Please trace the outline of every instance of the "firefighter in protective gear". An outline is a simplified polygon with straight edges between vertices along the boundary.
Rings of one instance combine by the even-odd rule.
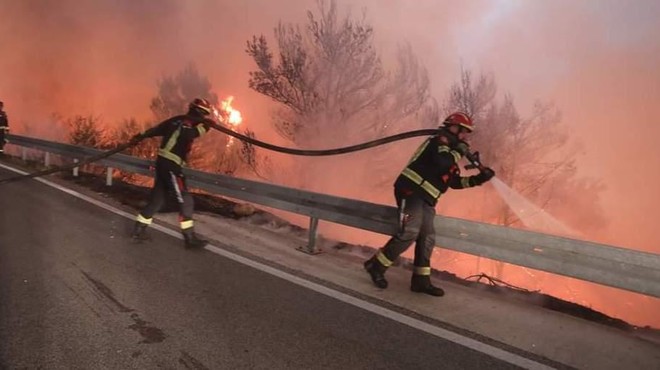
[[[399,232],[391,237],[389,241],[371,258],[363,264],[375,285],[383,290],[388,284],[384,274],[387,269],[399,255],[409,248],[412,243],[416,243],[414,257],[414,269],[411,281],[411,291],[425,293],[434,296],[444,296],[444,290],[433,285],[430,279],[431,272],[430,261],[432,251],[435,245],[435,232],[434,228],[435,208],[439,197],[449,189],[461,189],[479,186],[491,179],[495,174],[491,168],[482,168],[478,175],[468,176],[461,176],[458,161],[470,150],[466,140],[473,129],[473,123],[470,117],[461,111],[448,116],[439,129],[438,134],[429,138],[419,147],[394,183],[394,194],[400,214],[400,223]]]
[[[133,137],[131,142],[136,143],[146,138],[160,136],[162,139],[155,164],[155,182],[151,191],[149,202],[137,216],[132,234],[132,238],[137,242],[147,240],[146,229],[152,222],[153,215],[159,211],[163,204],[168,192],[176,196],[180,209],[180,225],[184,240],[184,248],[200,248],[206,245],[207,241],[198,238],[194,232],[192,215],[194,210],[193,199],[188,190],[182,168],[191,149],[194,140],[206,133],[213,122],[209,117],[212,111],[212,105],[205,99],[197,98],[190,103],[188,112],[183,115],[174,116],[151,128]]]
[[[4,145],[7,143],[6,136],[9,132],[9,124],[7,116],[5,112],[4,111],[4,104],[1,100],[0,103],[0,154],[4,153]]]

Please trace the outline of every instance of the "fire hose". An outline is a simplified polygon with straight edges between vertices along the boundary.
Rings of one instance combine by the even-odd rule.
[[[341,154],[362,150],[392,142],[409,138],[420,136],[429,136],[438,134],[438,129],[425,129],[406,132],[347,147],[323,150],[305,150],[282,147],[260,141],[251,137],[236,132],[219,124],[213,123],[211,127],[222,132],[254,145],[267,149],[293,155],[312,156],[325,156]],[[466,145],[465,156],[469,163],[465,168],[466,170],[475,169],[482,171],[487,167],[481,163],[479,151],[471,152]]]
[[[438,134],[438,129],[424,129],[405,132],[366,142],[350,146],[345,147],[321,150],[312,150],[283,147],[261,141],[252,137],[247,136],[234,131],[220,124],[212,123],[211,127],[223,133],[227,134],[247,143],[270,150],[292,155],[309,156],[326,156],[342,154],[363,150],[401,140],[421,136],[429,136]],[[0,179],[0,185],[4,184],[47,175],[68,170],[103,159],[138,144],[141,140],[136,141],[131,141],[119,145],[113,149],[88,157],[81,161],[67,165],[54,167],[29,174]],[[481,170],[485,167],[480,162],[478,152],[472,153],[468,151],[466,157],[470,163],[465,169],[476,168]]]
[[[248,136],[241,134],[221,125],[213,123],[211,127],[223,133],[230,135],[250,144],[270,150],[288,154],[306,156],[326,156],[342,154],[358,151],[413,137],[435,135],[439,131],[436,129],[425,129],[406,132],[346,147],[322,150],[312,150],[298,149],[283,147],[264,142]],[[78,162],[62,166],[55,167],[29,174],[0,179],[0,185],[4,184],[47,175],[68,170],[103,159],[138,144],[141,140],[121,144],[111,150],[103,152],[93,156],[88,157]]]
[[[367,142],[346,147],[321,150],[312,150],[298,149],[283,147],[263,142],[251,137],[241,134],[221,125],[215,123],[210,126],[217,130],[237,138],[248,143],[270,150],[288,154],[306,156],[326,156],[342,154],[363,150],[396,141],[419,136],[428,136],[438,134],[438,129],[425,129],[406,132],[374,140]]]

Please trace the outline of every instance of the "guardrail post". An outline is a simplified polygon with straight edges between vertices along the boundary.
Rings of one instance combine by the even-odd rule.
[[[45,167],[49,167],[50,163],[50,154],[49,152],[45,152],[44,161],[44,165]]]
[[[78,177],[78,173],[79,167],[78,168],[77,166],[73,168],[73,175],[74,177]],[[77,163],[80,161],[76,158],[74,158],[73,162],[76,163]]]
[[[113,172],[113,168],[111,167],[107,167],[106,178],[106,186],[111,186],[112,184]]]
[[[310,217],[309,237],[308,246],[296,248],[300,251],[313,255],[322,253],[322,249],[316,248],[317,231],[318,225],[318,219],[314,217]]]
[[[21,157],[23,161],[26,161],[27,157],[27,149],[26,147],[22,147],[22,152]]]

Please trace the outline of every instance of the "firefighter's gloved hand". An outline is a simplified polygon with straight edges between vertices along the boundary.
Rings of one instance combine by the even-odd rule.
[[[488,167],[486,167],[482,169],[480,173],[474,176],[473,177],[474,185],[479,186],[488,181],[492,179],[495,175],[495,171]]]

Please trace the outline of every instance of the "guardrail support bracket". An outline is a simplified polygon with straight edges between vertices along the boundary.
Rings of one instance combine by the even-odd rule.
[[[296,249],[305,253],[314,255],[319,254],[324,252],[321,249],[316,247],[317,233],[318,223],[318,219],[314,217],[310,217],[309,240],[307,246],[301,246]]]
[[[79,167],[74,167],[73,170],[73,175],[74,177],[78,177],[79,173],[78,174],[79,170]],[[73,160],[74,163],[78,163],[80,161],[77,158]]]
[[[113,174],[113,168],[111,167],[107,167],[106,178],[106,186],[112,186]]]

